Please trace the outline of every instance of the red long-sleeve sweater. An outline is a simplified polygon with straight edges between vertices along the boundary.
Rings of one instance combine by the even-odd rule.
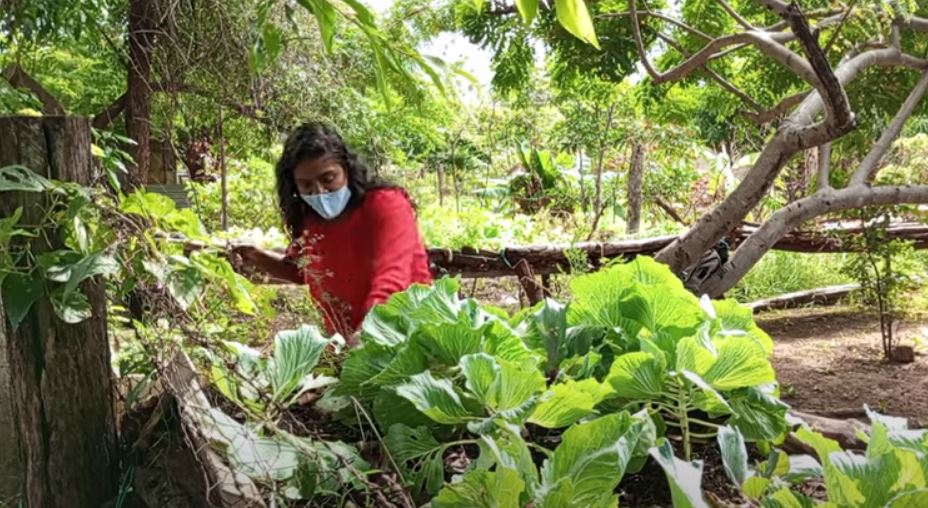
[[[431,283],[432,279],[429,269],[427,255],[419,234],[415,215],[410,201],[405,192],[397,188],[384,188],[368,191],[361,205],[346,211],[336,219],[328,221],[307,217],[304,222],[303,239],[291,246],[287,256],[297,260],[312,296],[323,313],[325,324],[330,333],[337,332],[347,337],[360,327],[365,315],[373,306],[384,302],[393,294],[404,290],[415,283]]]

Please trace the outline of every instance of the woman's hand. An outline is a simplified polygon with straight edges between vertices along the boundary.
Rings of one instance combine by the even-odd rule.
[[[300,284],[304,282],[302,275],[295,264],[288,262],[281,254],[270,252],[250,244],[239,244],[231,247],[230,262],[239,267],[246,266],[280,280]]]
[[[231,252],[242,260],[252,265],[256,265],[258,259],[261,254],[261,249],[251,244],[239,244],[231,247]]]

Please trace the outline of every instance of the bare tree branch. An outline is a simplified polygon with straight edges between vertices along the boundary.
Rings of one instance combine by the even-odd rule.
[[[12,63],[3,69],[2,76],[15,88],[24,88],[32,92],[43,105],[43,113],[47,115],[64,115],[65,109],[58,99],[47,90],[37,81],[33,78],[17,63]]]
[[[637,10],[637,16],[647,16],[662,20],[696,36],[704,40],[709,41],[713,39],[713,37],[689,25],[682,21],[655,11],[649,10]],[[611,19],[628,17],[630,14],[629,10],[624,12],[608,13],[595,16],[595,19]]]
[[[703,64],[702,68],[705,73],[723,88],[739,98],[759,114],[763,111],[763,106],[750,96],[723,77],[708,67],[708,64]],[[661,32],[657,32],[657,37],[660,38],[686,58],[690,55],[675,41]]]
[[[95,115],[92,120],[92,127],[96,129],[104,129],[124,110],[127,97],[127,93],[123,93],[112,103],[103,110]]]
[[[718,1],[725,11],[740,25],[747,30],[754,30],[754,26],[750,23],[743,17],[725,0],[718,0]]]
[[[880,168],[879,164],[882,159],[900,133],[905,123],[920,103],[928,88],[928,71],[925,71],[890,123],[882,133],[880,137],[868,153],[852,177],[849,186],[865,184],[871,181],[876,175]]]
[[[901,204],[928,204],[928,185],[908,186],[885,186],[871,187],[859,185],[839,190],[822,190],[806,198],[798,200],[775,212],[772,217],[745,240],[737,249],[721,275],[709,279],[701,290],[711,296],[718,296],[734,286],[774,243],[803,222],[827,213],[870,206]]]
[[[819,91],[819,96],[823,98],[826,115],[826,119],[822,126],[828,130],[834,129],[835,133],[828,133],[842,135],[855,127],[855,120],[848,100],[841,82],[835,75],[817,40],[817,36],[812,33],[807,21],[796,4],[791,4],[788,11],[788,18],[793,32],[798,38],[817,77],[815,88]],[[812,126],[808,129],[818,129],[818,126]]]
[[[790,5],[780,0],[758,0],[760,4],[766,7],[782,17],[786,16]]]
[[[818,85],[818,78],[816,73],[806,60],[774,39],[772,34],[756,31],[752,31],[733,34],[713,39],[696,53],[677,66],[665,72],[660,72],[655,69],[647,56],[647,52],[642,39],[637,6],[637,0],[629,0],[629,12],[633,34],[636,46],[643,65],[655,84],[682,79],[692,72],[706,63],[718,51],[736,44],[751,43],[768,56],[791,70],[801,78],[814,86]]]
[[[928,32],[928,19],[916,16],[912,16],[907,18],[898,15],[894,21],[895,25],[920,32]]]
[[[820,190],[831,189],[830,178],[831,146],[831,142],[819,146],[817,182],[817,189]]]
[[[747,112],[743,112],[743,114],[759,125],[763,125],[784,115],[791,109],[802,102],[810,93],[810,91],[805,91],[787,97],[782,100],[774,107],[758,113]]]

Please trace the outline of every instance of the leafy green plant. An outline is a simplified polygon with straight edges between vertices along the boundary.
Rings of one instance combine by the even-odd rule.
[[[888,211],[881,211],[875,218],[873,210],[863,209],[856,212],[863,228],[862,234],[858,236],[848,236],[844,240],[859,252],[851,255],[843,268],[843,272],[858,281],[861,286],[861,297],[864,304],[877,309],[880,322],[881,339],[884,358],[890,361],[893,357],[894,328],[901,304],[901,296],[913,287],[914,277],[921,267],[915,260],[911,243],[899,240],[889,240],[886,231],[892,219],[892,214]]]
[[[771,340],[754,324],[749,311],[732,302],[699,301],[663,266],[646,257],[572,280],[573,301],[565,305],[549,299],[510,318],[501,310],[458,297],[458,282],[440,278],[433,287],[415,286],[373,309],[362,325],[362,348],[350,351],[343,364],[332,398],[352,398],[367,407],[384,434],[384,444],[398,465],[407,485],[423,497],[439,494],[433,502],[446,506],[519,505],[532,499],[536,506],[608,506],[610,497],[580,497],[582,477],[571,479],[572,486],[551,475],[563,454],[595,454],[604,443],[596,440],[574,446],[572,437],[616,419],[641,425],[635,433],[612,436],[630,447],[619,462],[609,462],[616,471],[637,471],[644,463],[657,437],[666,431],[683,437],[687,454],[690,440],[710,438],[726,422],[742,430],[752,440],[773,440],[785,432],[785,405],[778,401],[769,357]],[[449,449],[477,447],[481,455],[460,481],[442,488],[443,457]],[[539,474],[527,449],[550,458]],[[552,451],[544,446],[544,435],[561,435],[561,444]],[[491,462],[485,448],[506,450]],[[612,489],[621,478],[610,477]],[[492,497],[477,499],[479,491]],[[497,490],[504,483],[513,488]]]
[[[896,508],[921,506],[928,498],[926,483],[928,477],[928,430],[910,430],[905,419],[880,415],[866,408],[871,421],[871,431],[867,437],[868,445],[864,454],[842,450],[836,441],[825,437],[805,426],[794,432],[797,439],[814,449],[822,465],[829,502],[837,506],[888,507]]]
[[[928,476],[928,430],[910,430],[905,419],[880,415],[866,408],[871,421],[870,434],[860,436],[869,443],[863,454],[842,450],[837,442],[811,429],[805,423],[793,433],[794,438],[814,451],[818,459],[808,455],[788,455],[779,449],[773,449],[766,460],[752,467],[748,464],[748,456],[742,435],[735,429],[726,426],[720,431],[718,440],[726,473],[748,499],[765,507],[785,507],[838,506],[901,508],[922,506],[928,498],[926,483]],[[827,493],[827,502],[816,501],[790,488],[810,478],[823,477]]]
[[[517,152],[520,158],[524,173],[517,175],[509,180],[510,194],[518,205],[524,212],[532,214],[546,208],[560,214],[569,215],[574,207],[574,199],[569,185],[562,168],[557,165],[551,153],[533,148],[529,150],[519,148]]]
[[[254,417],[259,417],[266,420],[274,420],[282,409],[289,406],[305,393],[311,390],[320,390],[334,383],[336,379],[330,376],[313,373],[323,352],[330,344],[334,347],[338,345],[336,339],[324,339],[315,327],[304,325],[297,329],[278,332],[274,340],[274,350],[272,358],[264,358],[259,351],[236,342],[225,342],[225,348],[235,354],[233,372],[221,358],[206,349],[202,350],[211,361],[210,381],[224,396]]]
[[[786,406],[778,400],[774,373],[769,361],[773,346],[770,338],[753,322],[751,311],[730,300],[711,302],[707,299],[698,300],[684,289],[679,280],[663,267],[649,258],[639,257],[635,261],[575,279],[571,286],[573,296],[567,321],[574,326],[583,326],[589,332],[595,330],[603,337],[599,352],[605,357],[614,357],[604,380],[612,386],[616,403],[648,407],[663,416],[667,425],[681,429],[685,458],[690,459],[690,438],[710,438],[724,421],[729,420],[752,440],[773,440],[785,432],[784,418]],[[703,432],[695,432],[692,427],[702,427]]]

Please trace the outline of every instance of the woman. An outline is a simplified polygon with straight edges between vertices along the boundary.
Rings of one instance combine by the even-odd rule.
[[[337,332],[350,341],[370,309],[413,284],[431,282],[427,256],[420,237],[412,204],[404,190],[369,175],[368,169],[346,145],[337,132],[329,125],[314,122],[301,125],[288,138],[276,169],[278,199],[292,242],[287,254],[283,256],[251,246],[236,247],[236,251],[245,261],[273,277],[309,285],[311,295],[322,311],[329,333]]]

